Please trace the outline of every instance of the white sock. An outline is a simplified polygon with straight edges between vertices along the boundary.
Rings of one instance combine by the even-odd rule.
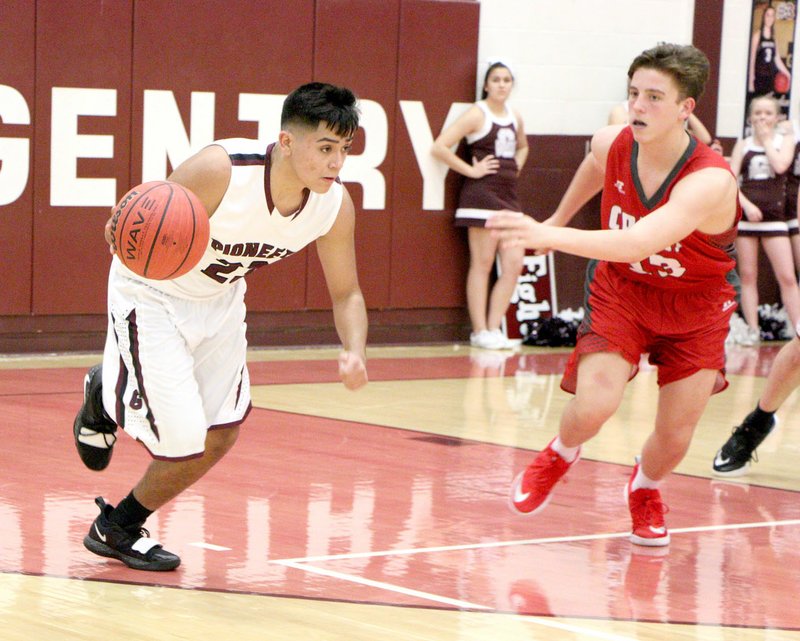
[[[565,447],[558,436],[557,436],[552,443],[550,447],[565,460],[570,463],[574,461],[577,456],[580,447]]]
[[[636,474],[631,484],[631,492],[644,488],[645,489],[657,489],[659,485],[659,481],[652,480],[644,474],[641,464],[640,464]]]

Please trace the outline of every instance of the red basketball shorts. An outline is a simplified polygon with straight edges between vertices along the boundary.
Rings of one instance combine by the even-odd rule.
[[[568,362],[561,384],[563,390],[575,393],[578,361],[583,354],[598,352],[618,352],[633,365],[631,378],[636,374],[641,356],[649,353],[649,362],[658,368],[658,385],[662,386],[687,377],[703,369],[715,369],[720,372],[713,393],[721,392],[728,384],[724,376],[725,356],[725,340],[728,334],[730,318],[737,306],[733,287],[727,283],[699,290],[665,289],[614,276],[603,263],[599,263],[593,274],[587,277],[588,296],[585,302],[586,315],[579,329],[576,347]]]

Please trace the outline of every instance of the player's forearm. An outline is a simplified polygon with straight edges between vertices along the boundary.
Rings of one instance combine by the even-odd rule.
[[[765,151],[771,165],[776,174],[783,174],[788,170],[792,163],[793,157],[787,153],[783,153],[779,150],[775,150],[773,146],[770,150],[765,145]]]
[[[364,298],[359,290],[338,301],[335,301],[333,305],[334,323],[339,337],[345,350],[358,354],[362,359],[366,361],[366,344],[368,328],[368,320]]]
[[[435,142],[431,149],[431,154],[450,168],[460,174],[468,177],[472,177],[472,166],[457,155],[450,149],[441,143]]]
[[[518,148],[515,154],[515,160],[517,167],[517,173],[520,173],[527,159],[529,151],[529,147],[526,145]]]
[[[746,209],[754,207],[753,203],[745,196],[744,192],[740,189],[738,192],[739,202],[742,209]]]
[[[691,114],[688,119],[688,125],[691,132],[696,138],[705,144],[710,145],[712,141],[712,136],[705,126],[695,114]]]
[[[546,246],[559,251],[583,257],[614,262],[637,262],[663,249],[655,242],[629,230],[587,230],[559,227],[550,227],[545,230],[540,228],[540,232],[546,233],[546,240],[542,241]]]

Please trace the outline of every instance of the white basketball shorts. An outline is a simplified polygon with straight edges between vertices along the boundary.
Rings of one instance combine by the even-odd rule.
[[[242,422],[251,408],[249,377],[246,364],[245,284],[242,278],[227,291],[212,300],[186,300],[166,294],[141,281],[122,276],[112,267],[109,277],[108,294],[109,325],[103,360],[103,404],[110,416],[131,436],[142,443],[156,460],[188,460],[203,455],[207,430],[235,426]]]

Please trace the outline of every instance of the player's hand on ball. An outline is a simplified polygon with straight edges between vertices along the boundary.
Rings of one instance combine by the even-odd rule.
[[[104,232],[104,237],[109,246],[109,251],[111,255],[114,255],[116,252],[113,233],[112,226],[112,218],[109,218],[105,225]]]
[[[366,366],[364,359],[360,356],[353,352],[347,351],[342,351],[339,356],[339,374],[342,381],[346,388],[350,390],[356,390],[366,385],[368,381]]]

